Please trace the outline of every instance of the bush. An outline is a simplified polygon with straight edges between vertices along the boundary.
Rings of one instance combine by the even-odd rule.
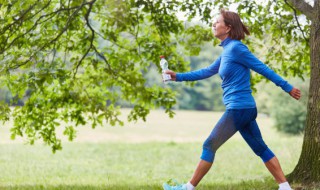
[[[275,120],[275,127],[280,131],[291,134],[298,134],[303,132],[305,125],[306,121],[307,109],[308,91],[309,87],[309,81],[293,81],[292,83],[301,90],[302,97],[298,102],[290,96],[284,93],[280,90],[278,90],[271,95],[271,106],[270,113],[271,117]]]

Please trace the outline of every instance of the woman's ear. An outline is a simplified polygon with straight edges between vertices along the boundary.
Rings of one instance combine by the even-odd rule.
[[[229,25],[228,24],[226,33],[229,33],[231,30],[231,25]]]

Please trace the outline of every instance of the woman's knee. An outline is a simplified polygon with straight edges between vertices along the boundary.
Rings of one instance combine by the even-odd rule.
[[[215,156],[215,152],[210,149],[207,149],[203,148],[202,153],[200,159],[204,160],[208,162],[213,163]]]
[[[274,157],[275,157],[275,154],[268,148],[265,150],[259,155],[260,157],[263,161],[265,164],[267,162]]]
[[[216,150],[215,149],[213,145],[213,139],[208,138],[203,144],[203,145],[202,149],[203,147],[202,153],[200,158],[203,160],[207,161],[208,162],[212,163],[214,159]]]
[[[213,149],[212,146],[213,142],[212,144],[212,139],[208,138],[208,140],[207,138],[203,144],[203,149],[205,149],[212,150]]]

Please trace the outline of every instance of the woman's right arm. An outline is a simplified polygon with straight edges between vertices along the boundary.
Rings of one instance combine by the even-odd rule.
[[[218,73],[220,65],[221,57],[219,57],[219,58],[212,63],[212,64],[207,67],[194,71],[183,73],[176,73],[172,71],[166,71],[167,74],[170,74],[173,81],[192,81],[201,80],[212,76],[213,75]]]

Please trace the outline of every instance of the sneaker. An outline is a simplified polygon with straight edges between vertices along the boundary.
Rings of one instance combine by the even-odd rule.
[[[279,184],[279,189],[277,190],[292,190],[292,189],[289,184],[288,182],[284,182],[284,183]]]
[[[166,183],[163,184],[163,189],[166,190],[187,190],[186,184],[179,184],[172,186]]]

